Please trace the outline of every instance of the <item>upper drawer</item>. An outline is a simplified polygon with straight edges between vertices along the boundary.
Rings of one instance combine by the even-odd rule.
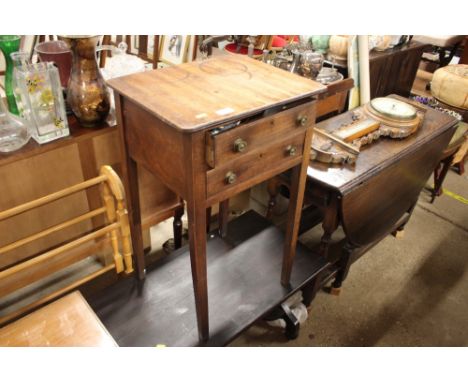
[[[212,168],[228,162],[262,146],[268,145],[280,137],[296,132],[311,126],[315,123],[315,102],[311,101],[276,113],[276,114],[260,118],[254,121],[230,128],[224,131],[218,129],[212,130],[206,133],[206,157],[208,165]]]

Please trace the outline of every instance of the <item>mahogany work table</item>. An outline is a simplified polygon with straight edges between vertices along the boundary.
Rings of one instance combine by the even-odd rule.
[[[202,341],[208,340],[209,336],[206,248],[206,208],[216,203],[225,201],[236,194],[289,169],[293,169],[292,188],[285,241],[281,283],[285,286],[289,283],[295,251],[313,127],[315,119],[315,96],[327,89],[323,85],[240,55],[229,56],[209,59],[200,63],[194,62],[114,79],[108,83],[116,92],[117,119],[125,152],[124,179],[129,197],[130,220],[138,277],[143,280],[145,273],[141,237],[136,164],[141,164],[187,202],[190,256],[199,336]]]

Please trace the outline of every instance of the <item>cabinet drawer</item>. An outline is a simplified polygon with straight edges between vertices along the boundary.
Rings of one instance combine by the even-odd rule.
[[[264,145],[232,161],[207,172],[207,197],[208,199],[220,193],[231,191],[234,193],[240,192],[263,180],[267,179],[274,174],[292,167],[300,163],[302,160],[306,130],[301,130],[284,139],[277,140],[269,145]]]
[[[283,111],[278,112],[273,115],[264,117],[257,120],[234,127],[228,128],[224,131],[218,128],[210,131],[206,133],[206,157],[208,165],[212,168],[219,166],[252,152],[277,140],[281,137],[285,137],[299,131],[305,131],[307,127],[312,126],[315,120],[315,101],[310,101]]]

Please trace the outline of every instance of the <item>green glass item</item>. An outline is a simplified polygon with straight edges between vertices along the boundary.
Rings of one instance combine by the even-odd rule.
[[[310,40],[311,43],[313,47],[314,51],[324,54],[328,51],[330,35],[313,35]]]
[[[9,111],[14,114],[19,115],[19,112],[16,104],[13,86],[12,82],[13,78],[13,63],[10,54],[19,50],[20,44],[21,36],[15,35],[0,35],[0,50],[2,51],[5,58],[6,65],[5,74],[5,90],[8,106]]]

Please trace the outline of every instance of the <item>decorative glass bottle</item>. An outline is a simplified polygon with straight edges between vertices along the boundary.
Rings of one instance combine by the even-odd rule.
[[[24,111],[24,107],[22,104],[20,89],[17,82],[17,72],[26,66],[30,64],[30,53],[22,51],[18,51],[10,54],[12,62],[13,67],[12,76],[12,87],[18,113],[19,116],[24,117],[23,113]]]
[[[24,120],[9,113],[4,104],[3,100],[0,97],[0,152],[3,153],[11,152],[17,150],[26,144],[30,138],[30,134],[28,126]]]
[[[110,106],[108,93],[106,89],[105,82],[101,75],[97,64],[95,50],[100,36],[59,36],[59,38],[67,43],[72,51],[73,57],[72,68],[68,85],[67,96],[67,101],[80,124],[86,127],[93,127],[103,122],[106,118],[109,112]]]
[[[6,65],[5,76],[5,86],[4,86],[9,109],[11,113],[18,115],[19,113],[15,100],[14,91],[12,84],[13,74],[13,63],[11,59],[10,54],[19,50],[21,37],[17,35],[0,35],[0,49],[3,53],[5,58]]]

